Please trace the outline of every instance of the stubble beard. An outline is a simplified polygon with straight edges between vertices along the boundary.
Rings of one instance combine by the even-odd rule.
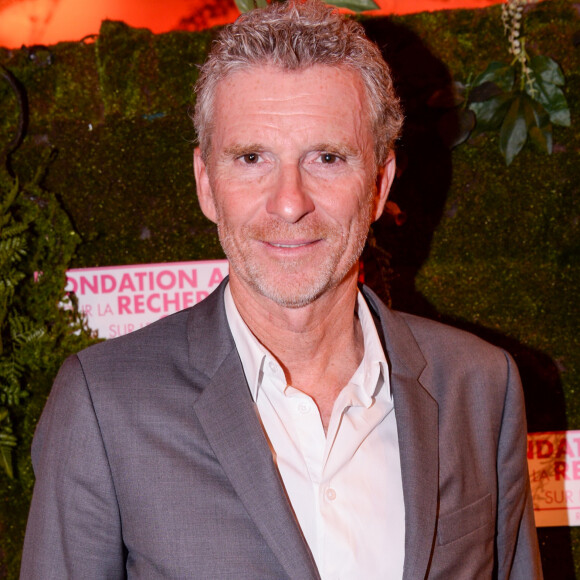
[[[358,221],[354,230],[349,233],[314,219],[294,224],[290,224],[273,219],[263,224],[242,226],[238,237],[222,218],[218,218],[218,232],[221,244],[235,274],[255,291],[264,297],[285,308],[300,308],[312,303],[329,290],[335,287],[346,277],[360,257],[363,251],[371,221],[370,216],[371,212],[370,205],[366,214]],[[327,244],[328,249],[318,264],[313,265],[304,259],[269,259],[265,256],[260,256],[260,241],[275,240],[280,239],[288,240],[297,239],[321,240],[318,244]]]

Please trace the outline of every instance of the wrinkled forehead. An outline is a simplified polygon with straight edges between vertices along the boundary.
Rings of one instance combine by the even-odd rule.
[[[248,67],[232,71],[218,82],[215,88],[212,112],[212,132],[244,117],[249,121],[266,115],[272,123],[282,122],[293,116],[303,119],[310,114],[324,116],[327,122],[347,126],[352,129],[369,131],[372,135],[373,124],[369,101],[363,80],[359,72],[343,66],[314,65],[298,69],[287,69],[268,64]]]
[[[311,64],[298,67],[287,67],[266,61],[262,63],[238,65],[226,70],[215,86],[213,93],[214,100],[224,85],[231,84],[232,80],[243,76],[251,81],[258,87],[273,91],[279,88],[274,85],[265,85],[264,78],[275,76],[297,80],[307,76],[311,78],[319,77],[320,82],[314,84],[313,88],[321,91],[324,87],[324,82],[333,81],[343,78],[348,79],[349,83],[359,91],[362,97],[359,106],[370,114],[371,105],[366,85],[362,74],[357,70],[345,64],[334,65],[320,64]],[[292,97],[292,88],[284,84],[284,88]],[[230,98],[235,99],[236,95],[229,94]]]

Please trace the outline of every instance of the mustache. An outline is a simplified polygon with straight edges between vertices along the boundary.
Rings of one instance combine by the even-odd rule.
[[[242,231],[244,235],[251,239],[262,241],[275,240],[280,240],[305,239],[309,240],[336,237],[338,228],[313,217],[312,219],[291,223],[273,219],[257,224],[248,224],[243,226]]]

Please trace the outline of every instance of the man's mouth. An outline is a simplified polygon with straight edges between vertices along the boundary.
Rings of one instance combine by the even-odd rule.
[[[275,247],[280,248],[296,248],[306,246],[312,243],[313,242],[305,242],[289,244],[290,243],[283,243],[269,242],[269,244]]]

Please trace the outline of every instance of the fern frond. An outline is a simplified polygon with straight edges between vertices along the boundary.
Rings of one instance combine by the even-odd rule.
[[[10,316],[8,321],[9,323],[11,337],[16,346],[21,346],[35,342],[42,338],[46,335],[46,331],[44,327],[40,327],[34,324],[29,318],[21,316]]]
[[[0,281],[0,296],[12,297],[15,289],[18,284],[26,275],[22,272],[14,271],[10,273],[10,277],[3,277]]]
[[[6,220],[6,223],[0,223],[2,227],[0,231],[0,240],[14,237],[23,233],[26,232],[29,227],[29,223],[25,222],[18,223],[14,222],[12,225],[8,226],[7,223],[14,220]],[[11,217],[9,216],[3,216],[6,217]]]
[[[27,247],[26,238],[19,236],[1,240],[0,241],[0,268],[4,267],[8,264],[13,264],[19,262],[26,255]]]
[[[4,358],[4,360],[0,360],[0,400],[4,395],[12,399],[21,389],[21,379],[25,370],[23,364],[13,358]]]
[[[14,475],[12,466],[13,462],[12,456],[13,450],[17,444],[17,439],[13,434],[10,422],[9,412],[7,408],[0,408],[0,465],[9,478],[13,479]]]
[[[4,195],[2,195],[2,200],[0,203],[0,214],[2,215],[6,214],[8,210],[13,204],[20,191],[20,188],[18,179],[14,179],[11,189]]]

